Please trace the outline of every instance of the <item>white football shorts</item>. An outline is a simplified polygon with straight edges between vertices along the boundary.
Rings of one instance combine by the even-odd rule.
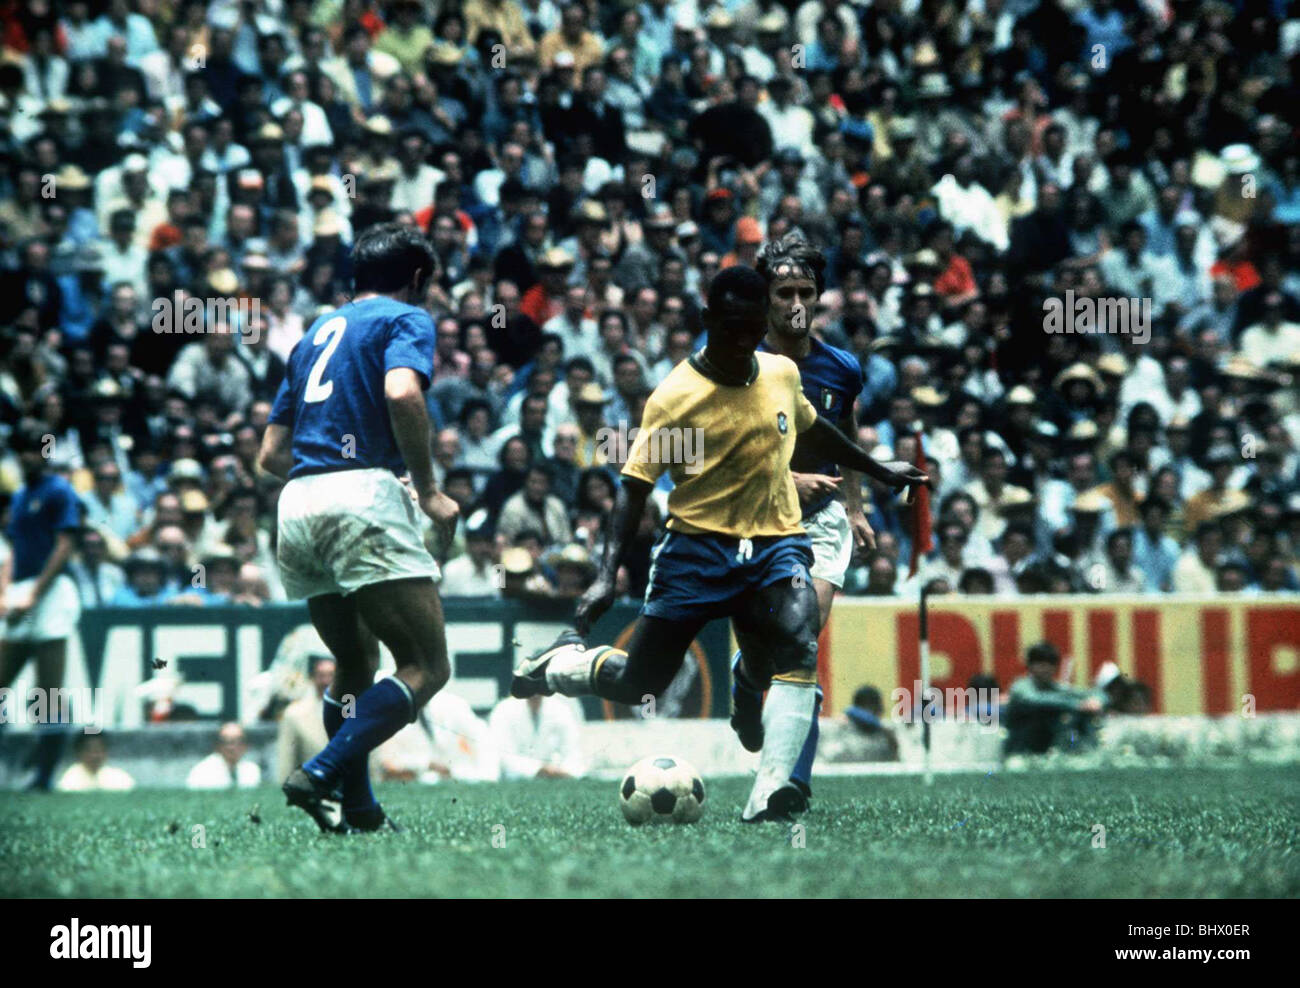
[[[288,481],[279,498],[277,554],[284,588],[289,599],[303,599],[330,593],[348,595],[368,585],[404,578],[441,578],[438,566],[423,543],[419,510],[408,489],[388,469],[372,468],[307,475]]]
[[[825,580],[839,590],[843,587],[846,574],[851,562],[853,547],[852,535],[844,504],[837,500],[833,500],[810,518],[803,520],[802,524],[812,543],[814,562],[809,572],[812,578]]]
[[[14,642],[35,643],[66,639],[76,631],[81,612],[81,602],[75,582],[65,573],[54,578],[37,604],[20,619],[11,623],[0,619],[0,639]],[[31,578],[10,585],[6,596],[8,607],[27,593],[34,585],[37,579]]]

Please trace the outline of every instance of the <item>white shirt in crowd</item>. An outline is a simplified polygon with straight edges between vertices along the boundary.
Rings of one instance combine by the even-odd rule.
[[[433,762],[449,769],[451,779],[459,781],[499,781],[501,768],[495,742],[487,723],[477,716],[463,698],[443,690],[435,695],[421,711],[417,721],[403,728],[379,749],[378,757],[387,771],[410,771],[421,782],[434,784],[446,777],[430,767]]]
[[[110,765],[103,765],[98,771],[93,773],[80,763],[75,763],[66,770],[55,786],[58,791],[69,792],[108,791],[127,791],[134,788],[135,782],[131,775],[124,770]]]
[[[186,785],[188,789],[195,790],[227,789],[234,788],[252,788],[261,784],[261,768],[250,759],[244,759],[238,762],[233,775],[230,767],[220,753],[214,752],[195,765],[188,775]]]
[[[489,718],[489,725],[500,756],[503,778],[533,778],[543,766],[548,764],[562,769],[572,776],[580,776],[586,771],[586,762],[582,754],[579,734],[582,717],[576,700],[557,695],[543,698],[535,713],[525,699],[505,698],[493,710]]]
[[[442,579],[439,592],[444,596],[487,597],[493,598],[499,595],[498,579],[496,568],[491,562],[487,563],[481,572],[476,568],[474,560],[467,554],[463,554],[445,564],[442,570]]]

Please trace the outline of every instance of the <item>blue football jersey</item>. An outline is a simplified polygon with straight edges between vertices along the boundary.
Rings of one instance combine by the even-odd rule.
[[[7,532],[12,548],[12,581],[18,582],[39,576],[54,550],[58,534],[65,531],[73,532],[80,526],[82,517],[81,502],[68,480],[54,474],[47,474],[31,486],[23,486],[16,492],[10,505],[10,518]]]
[[[401,474],[406,469],[391,427],[384,391],[385,373],[396,368],[414,369],[427,389],[432,378],[435,328],[428,312],[381,295],[348,304],[317,319],[291,352],[282,386],[277,395],[269,421],[291,428],[293,463],[289,477],[352,469],[385,468]]]
[[[854,402],[865,382],[863,370],[856,356],[842,349],[828,345],[813,337],[809,354],[800,360],[795,360],[800,374],[803,393],[815,408],[819,416],[837,425],[852,412]],[[838,466],[805,451],[798,441],[791,462],[792,471],[803,473],[816,473],[839,477]],[[804,506],[803,517],[809,518],[831,501],[828,495]],[[760,350],[770,351],[765,342],[759,345]]]

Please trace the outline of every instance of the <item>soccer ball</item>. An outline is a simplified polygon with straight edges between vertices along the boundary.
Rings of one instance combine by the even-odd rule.
[[[700,818],[705,794],[702,779],[691,765],[680,758],[660,755],[644,758],[630,768],[621,783],[619,793],[620,807],[629,824],[640,825],[648,822],[661,823],[692,823]]]

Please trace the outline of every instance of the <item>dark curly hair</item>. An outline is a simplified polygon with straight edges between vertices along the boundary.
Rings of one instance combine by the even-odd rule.
[[[808,242],[800,232],[791,232],[774,241],[767,242],[761,249],[756,260],[755,268],[769,285],[779,278],[788,276],[790,267],[814,279],[819,296],[824,291],[827,260],[822,251]]]

